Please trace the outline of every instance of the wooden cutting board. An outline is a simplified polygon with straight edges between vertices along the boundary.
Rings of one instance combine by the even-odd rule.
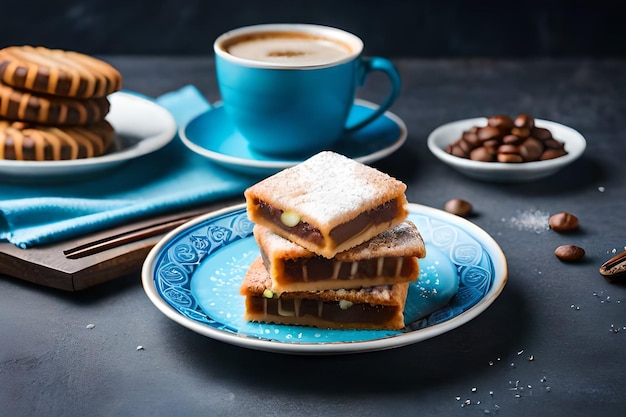
[[[152,247],[168,232],[194,218],[227,204],[223,203],[210,205],[142,220],[56,243],[27,249],[21,249],[10,243],[0,243],[0,273],[38,284],[68,291],[79,291],[101,283],[116,279],[141,269],[144,259]]]

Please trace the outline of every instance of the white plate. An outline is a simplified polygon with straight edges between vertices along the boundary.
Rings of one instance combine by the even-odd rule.
[[[302,162],[306,157],[290,159],[264,155],[250,149],[247,140],[236,129],[227,116],[222,104],[218,103],[214,107],[193,119],[179,129],[179,135],[183,143],[192,151],[212,161],[229,169],[247,174],[258,175],[268,175]],[[407,129],[405,123],[396,115],[388,111],[383,115],[364,127],[340,139],[331,149],[362,163],[371,163],[395,152],[407,139]],[[361,99],[356,99],[348,120],[361,120],[373,112],[377,105]]]
[[[13,181],[46,181],[58,179],[73,178],[106,170],[132,159],[154,152],[169,143],[176,134],[176,124],[172,115],[164,108],[153,101],[128,92],[116,92],[109,96],[110,104],[110,111],[106,118],[112,125],[116,131],[115,150],[103,156],[75,160],[59,161],[24,161],[0,160],[0,180],[7,179]]]
[[[244,205],[238,205],[207,214],[180,227],[166,235],[148,254],[142,269],[142,283],[147,296],[164,315],[183,326],[201,334],[231,344],[253,349],[294,354],[343,354],[394,348],[422,341],[454,329],[476,317],[494,302],[503,289],[507,278],[507,266],[505,257],[497,243],[483,230],[463,218],[432,208],[411,203],[408,217],[418,226],[426,244],[427,254],[420,262],[420,276],[417,282],[411,283],[404,312],[406,327],[401,331],[367,330],[333,330],[308,327],[253,323],[243,321],[244,299],[238,291],[244,275],[253,259],[259,255],[259,250],[251,234],[253,225],[248,219]],[[453,288],[442,305],[439,290],[447,291]],[[442,282],[455,282],[454,288]]]
[[[578,159],[583,153],[586,147],[586,141],[580,133],[569,127],[555,122],[538,119],[534,119],[536,126],[546,128],[550,130],[554,138],[564,143],[567,155],[550,160],[519,163],[480,162],[454,156],[444,151],[446,146],[460,138],[463,132],[474,126],[484,126],[488,123],[486,118],[474,118],[444,124],[436,129],[429,135],[427,143],[430,150],[438,159],[471,178],[493,182],[519,182],[530,181],[546,177],[553,174]]]

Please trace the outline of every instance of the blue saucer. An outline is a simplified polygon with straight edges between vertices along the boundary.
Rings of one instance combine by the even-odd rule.
[[[249,148],[248,142],[234,127],[227,116],[223,107],[219,104],[193,119],[179,129],[179,135],[183,143],[192,151],[207,158],[213,162],[236,171],[256,175],[268,175],[297,164],[306,159],[283,159],[257,153]],[[407,128],[403,121],[396,115],[388,111],[384,115],[358,131],[342,138],[330,149],[363,163],[368,163],[381,159],[397,150],[407,139]],[[360,120],[372,112],[377,105],[357,98],[349,116],[349,121]]]

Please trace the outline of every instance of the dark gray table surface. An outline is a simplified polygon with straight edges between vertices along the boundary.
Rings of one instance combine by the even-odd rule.
[[[0,276],[0,415],[13,416],[341,416],[482,416],[622,416],[626,408],[626,285],[610,284],[597,272],[601,264],[626,245],[626,62],[581,60],[555,61],[417,60],[395,60],[403,78],[402,94],[392,110],[407,123],[409,134],[403,149],[373,165],[406,182],[409,201],[439,208],[450,198],[463,198],[473,203],[476,215],[470,219],[496,239],[508,259],[509,280],[500,297],[480,316],[455,330],[413,345],[385,351],[336,356],[301,356],[276,354],[235,347],[200,335],[168,319],[151,304],[141,286],[139,273],[78,293],[65,293]],[[531,183],[503,185],[470,180],[439,162],[427,151],[426,138],[433,129],[448,121],[472,117],[525,112],[571,126],[584,134],[589,144],[583,158],[556,175]],[[107,57],[125,76],[125,88],[153,96],[193,83],[212,101],[219,99],[210,58]],[[579,216],[581,227],[575,234],[565,235],[534,227],[533,216],[569,211]],[[554,258],[553,249],[564,243],[578,244],[588,252],[582,262],[567,265]],[[374,76],[360,96],[374,100],[385,92],[386,83]]]

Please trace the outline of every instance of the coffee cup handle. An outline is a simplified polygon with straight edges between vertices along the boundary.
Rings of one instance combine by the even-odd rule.
[[[359,79],[359,86],[364,85],[370,72],[378,71],[383,72],[390,79],[391,90],[389,94],[380,106],[376,110],[363,120],[359,121],[352,126],[345,127],[346,134],[355,131],[363,127],[379,117],[390,108],[397,98],[400,92],[401,81],[399,73],[393,63],[388,59],[380,57],[366,57],[361,59],[361,73]]]

